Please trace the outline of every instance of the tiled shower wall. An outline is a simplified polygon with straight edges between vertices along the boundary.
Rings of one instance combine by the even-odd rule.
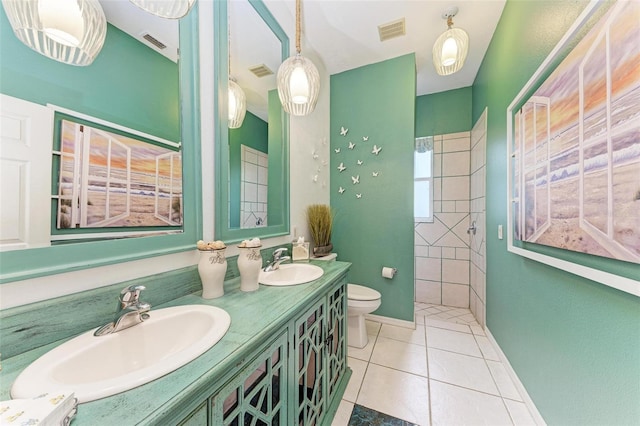
[[[486,192],[485,184],[486,168],[486,121],[487,111],[485,110],[473,128],[471,134],[471,186],[470,190],[471,198],[471,211],[470,220],[476,222],[477,233],[470,235],[470,284],[471,288],[469,308],[481,326],[485,326],[486,298],[486,224],[485,218],[486,204],[485,198]]]
[[[471,132],[463,132],[452,134],[434,136],[434,223],[415,223],[415,301],[419,302],[468,308],[470,300],[470,240],[467,231],[469,226],[470,206]]]

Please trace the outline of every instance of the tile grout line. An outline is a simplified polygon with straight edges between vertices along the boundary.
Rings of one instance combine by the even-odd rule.
[[[429,426],[433,425],[432,410],[432,405],[431,401],[432,399],[430,383],[431,381],[430,375],[429,356],[429,351],[427,331],[426,320],[426,315],[425,318],[425,324],[424,328],[425,340],[425,353],[427,368],[427,390],[429,417],[428,415]]]

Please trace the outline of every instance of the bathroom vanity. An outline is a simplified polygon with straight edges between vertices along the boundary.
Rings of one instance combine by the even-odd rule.
[[[225,295],[218,299],[204,300],[198,292],[178,297],[154,308],[193,304],[217,306],[231,314],[231,326],[223,338],[203,355],[169,374],[146,384],[122,393],[80,405],[73,425],[122,424],[240,425],[256,421],[250,424],[313,425],[330,424],[348,381],[346,326],[347,314],[347,274],[350,264],[343,262],[312,262],[325,270],[322,277],[310,283],[286,287],[261,286],[257,292],[246,293],[239,291],[239,277],[225,281]],[[0,399],[8,399],[10,387],[20,371],[40,356],[74,335],[3,359],[0,374]],[[25,338],[29,326],[23,323],[20,328],[17,317],[28,317],[27,306],[3,313],[2,336],[14,340],[19,333]],[[150,296],[154,290],[151,282],[144,296]],[[35,330],[47,326],[36,321]],[[57,309],[51,303],[46,309]]]

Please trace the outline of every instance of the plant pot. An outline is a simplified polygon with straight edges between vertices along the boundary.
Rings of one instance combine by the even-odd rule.
[[[333,247],[332,243],[327,244],[329,245],[321,246],[317,246],[313,248],[314,257],[320,257],[325,256],[331,253],[333,249]]]

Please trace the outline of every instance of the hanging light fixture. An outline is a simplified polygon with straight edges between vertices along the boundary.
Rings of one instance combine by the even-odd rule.
[[[106,19],[102,7],[97,0],[1,0],[7,16],[17,38],[33,50],[41,54],[57,61],[76,66],[86,66],[92,63],[100,51],[104,43],[107,29]]]
[[[170,19],[178,19],[184,17],[189,11],[195,1],[196,0],[130,0],[131,3],[148,12],[160,17]]]
[[[457,14],[458,8],[454,6],[448,9],[441,17],[447,20],[448,29],[438,37],[433,47],[433,61],[435,69],[439,75],[450,75],[460,70],[463,66],[468,52],[469,38],[466,32],[459,28],[452,28],[453,24],[452,18]]]
[[[229,26],[228,33],[228,77],[229,75],[228,84],[228,129],[236,129],[241,127],[246,114],[246,96],[242,88],[240,87],[232,76],[231,71],[231,32]],[[231,19],[227,18],[230,26]]]
[[[300,40],[300,4],[301,0],[296,0],[296,55],[290,57],[281,64],[277,73],[277,84],[279,97],[284,110],[288,113],[297,116],[304,116],[310,114],[315,108],[319,94],[320,84],[320,80],[318,71],[313,62],[301,55]]]
[[[246,114],[246,97],[244,92],[240,86],[236,83],[234,79],[230,77],[228,83],[228,129],[235,129],[241,127]]]

